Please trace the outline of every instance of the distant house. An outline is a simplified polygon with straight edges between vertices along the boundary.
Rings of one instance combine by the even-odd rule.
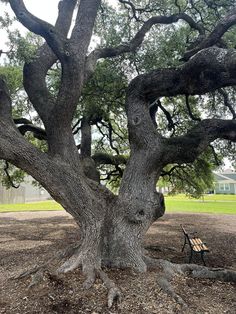
[[[28,175],[23,183],[21,183],[20,187],[16,189],[14,188],[6,189],[4,186],[0,185],[0,204],[25,203],[28,202],[44,201],[50,199],[51,199],[51,197],[47,191],[44,188],[36,186],[32,184],[33,178],[29,176]]]
[[[236,195],[236,172],[230,171],[232,170],[227,170],[227,171],[220,173],[216,173],[214,174],[215,178],[215,191],[214,189],[215,194],[232,194]]]

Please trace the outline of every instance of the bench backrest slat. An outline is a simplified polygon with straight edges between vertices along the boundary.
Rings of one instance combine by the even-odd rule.
[[[187,232],[183,226],[182,224],[181,227],[186,238],[190,246],[191,246],[191,244],[189,236]]]
[[[188,236],[188,233],[187,232],[183,226],[184,225],[180,225],[182,229],[184,234],[187,236]]]
[[[183,226],[184,225],[180,225],[187,240],[190,246],[191,247],[196,251],[209,251],[208,247],[204,244],[200,238],[195,238],[197,237],[190,238],[187,232]]]

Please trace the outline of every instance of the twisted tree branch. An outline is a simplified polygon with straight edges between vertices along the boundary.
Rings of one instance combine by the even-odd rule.
[[[77,52],[80,56],[81,57],[85,57],[91,38],[94,24],[98,9],[101,3],[101,0],[80,0],[78,11],[75,22],[75,25],[72,31],[70,42],[73,43],[74,47],[76,48]]]
[[[39,127],[35,126],[32,124],[24,124],[19,126],[18,129],[22,135],[25,135],[27,131],[28,132],[32,132],[35,138],[39,139],[40,140],[47,140],[47,136],[45,130]]]
[[[1,119],[10,120],[11,120],[11,112],[12,108],[10,94],[9,96],[9,91],[4,79],[0,75],[0,113]]]
[[[126,164],[128,160],[129,159],[125,156],[121,155],[117,155],[115,156],[100,152],[96,152],[92,157],[95,162],[97,165],[104,164],[108,164],[117,166],[121,164]]]
[[[214,29],[207,38],[206,38],[195,48],[186,52],[183,57],[182,60],[186,61],[188,60],[195,54],[201,50],[212,46],[215,45],[228,30],[230,28],[236,24],[236,9],[234,8],[231,12],[218,23]]]
[[[236,142],[236,120],[207,119],[206,119],[198,123],[198,125],[193,128],[184,135],[179,137],[171,138],[163,140],[163,146],[164,152],[165,164],[172,163],[186,163],[193,162],[209,145],[213,141],[218,138],[220,139],[224,139]]]
[[[83,118],[81,122],[81,141],[80,150],[82,158],[89,157],[91,156],[91,145],[92,141],[91,126],[86,118]]]
[[[138,94],[139,99],[143,98],[148,101],[164,96],[189,95],[204,94],[222,87],[236,85],[236,77],[234,69],[236,69],[236,53],[234,49],[224,49],[216,47],[210,47],[201,51],[180,67],[154,70],[146,74],[140,75],[131,81],[129,87],[128,94]]]
[[[87,77],[89,77],[91,73],[93,73],[97,60],[101,58],[115,57],[125,53],[132,52],[139,48],[143,41],[147,32],[149,32],[153,25],[160,24],[170,24],[175,23],[182,19],[189,24],[191,28],[198,30],[200,34],[204,34],[204,28],[193,20],[191,17],[184,13],[175,14],[170,16],[156,16],[152,17],[146,21],[144,23],[140,29],[136,34],[131,41],[127,43],[123,43],[116,47],[109,47],[100,49],[96,49],[92,52],[91,52],[87,58],[87,62],[86,67]]]
[[[47,121],[50,115],[51,111],[55,105],[55,100],[49,91],[47,87],[45,79],[48,71],[58,58],[48,45],[49,44],[45,43],[38,49],[37,53],[37,57],[30,62],[24,65],[24,86],[27,93],[31,102],[41,118],[45,122]],[[59,32],[65,37],[66,37],[70,27],[72,16],[76,2],[76,0],[64,0],[59,3],[59,8],[58,17],[55,25],[55,29]]]

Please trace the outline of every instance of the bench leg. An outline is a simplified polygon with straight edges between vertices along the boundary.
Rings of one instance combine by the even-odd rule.
[[[187,243],[186,238],[185,236],[185,239],[184,244],[182,248],[182,252],[183,252],[186,244]]]
[[[204,252],[201,252],[201,258],[203,262],[204,266],[206,266],[206,264],[204,258]]]
[[[191,263],[193,254],[193,250],[191,249],[189,260],[189,263]]]

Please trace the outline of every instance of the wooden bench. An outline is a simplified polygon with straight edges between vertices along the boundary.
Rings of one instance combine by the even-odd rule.
[[[205,252],[209,252],[209,250],[205,243],[198,237],[195,234],[197,233],[195,232],[190,235],[182,225],[181,226],[182,230],[184,234],[184,244],[182,250],[183,253],[186,244],[188,243],[191,250],[189,260],[189,264],[192,260],[193,254],[193,252],[201,254],[201,258],[203,262],[203,263],[206,267],[206,264],[204,258],[204,254]]]

